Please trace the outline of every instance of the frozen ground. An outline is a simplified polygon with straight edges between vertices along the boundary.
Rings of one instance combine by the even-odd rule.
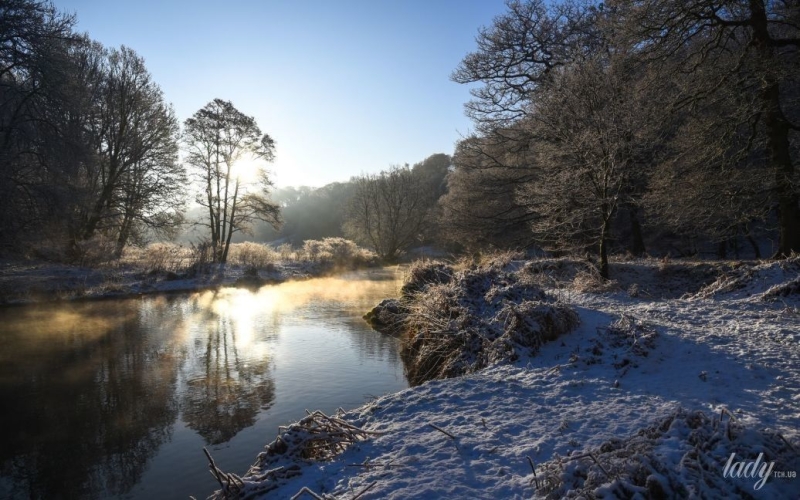
[[[0,304],[20,304],[56,300],[89,299],[156,293],[187,291],[234,285],[238,283],[254,283],[253,276],[247,276],[243,266],[233,265],[209,265],[205,271],[194,276],[165,272],[145,272],[133,266],[121,266],[96,269],[92,268],[46,263],[34,263],[5,261],[0,263]],[[321,274],[327,270],[310,263],[293,263],[277,263],[269,270],[258,270],[258,283],[280,282],[290,279],[301,279]]]
[[[288,498],[302,491],[298,498],[566,498],[800,498],[800,372],[800,260],[790,262],[733,265],[710,274],[705,267],[674,272],[639,262],[616,266],[620,281],[601,293],[580,293],[573,287],[550,288],[549,292],[576,308],[582,322],[576,330],[542,347],[536,356],[490,367],[464,377],[428,382],[340,414],[341,419],[370,432],[330,460],[306,460],[288,455],[264,456],[242,481],[242,495]],[[742,467],[755,461],[763,453],[755,474],[741,474]],[[284,441],[304,430],[282,430]]]

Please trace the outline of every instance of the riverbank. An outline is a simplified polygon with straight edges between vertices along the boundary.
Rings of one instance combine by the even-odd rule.
[[[779,262],[669,264],[647,260],[614,264],[615,283],[598,282],[570,261],[509,262],[511,272],[535,274],[549,297],[574,310],[581,321],[574,330],[540,346],[535,354],[520,353],[517,360],[497,363],[461,377],[430,381],[338,415],[337,419],[371,434],[355,436],[355,443],[328,461],[309,460],[274,446],[305,434],[303,428],[284,429],[248,473],[229,484],[250,493],[288,499],[305,488],[319,498],[563,498],[567,497],[724,498],[796,498],[800,479],[800,339],[800,259]]]
[[[89,300],[124,297],[149,294],[188,292],[230,286],[245,286],[252,287],[291,280],[306,279],[335,273],[336,269],[329,265],[307,262],[276,262],[263,269],[255,269],[240,265],[206,265],[201,272],[190,273],[186,272],[144,271],[139,267],[124,265],[93,268],[41,262],[7,261],[0,263],[0,305],[15,305],[68,300]]]
[[[292,280],[331,275],[345,271],[379,266],[379,261],[373,253],[346,239],[333,237],[320,240],[307,240],[297,249],[286,243],[275,248],[267,244],[250,242],[233,243],[226,264],[212,264],[210,247],[201,244],[188,247],[179,244],[156,242],[143,247],[127,247],[120,257],[110,257],[112,250],[101,245],[88,246],[76,265],[62,264],[60,260],[0,260],[0,305],[24,304],[68,300],[114,298],[147,294],[184,292],[211,289],[228,286],[239,286],[251,288]]]

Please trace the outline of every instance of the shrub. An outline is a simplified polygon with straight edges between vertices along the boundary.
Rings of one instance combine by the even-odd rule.
[[[296,260],[296,254],[292,246],[287,243],[285,243],[278,246],[275,250],[278,254],[281,261],[289,261]]]
[[[209,240],[204,239],[196,243],[192,243],[188,258],[189,262],[187,269],[190,274],[193,275],[201,274],[207,270],[209,264],[213,262],[213,248]]]
[[[111,260],[115,257],[116,244],[114,240],[98,235],[86,240],[75,243],[74,252],[75,260],[79,266],[93,267]]]
[[[247,268],[253,268],[260,269],[267,268],[280,258],[278,253],[274,250],[266,245],[252,242],[233,243],[230,248],[229,262]]]
[[[303,260],[315,263],[341,268],[356,267],[368,264],[375,260],[375,255],[371,252],[356,245],[353,241],[337,237],[333,237],[320,240],[305,240],[301,253]]]
[[[141,264],[147,272],[177,272],[181,271],[185,268],[190,252],[183,246],[171,243],[151,243],[144,249]]]

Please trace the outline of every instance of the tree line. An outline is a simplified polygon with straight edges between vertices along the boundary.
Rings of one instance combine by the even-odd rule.
[[[283,242],[298,245],[307,240],[318,240],[331,237],[346,237],[375,252],[380,257],[388,261],[395,260],[411,248],[425,244],[445,246],[449,243],[439,235],[439,200],[447,189],[447,177],[452,169],[451,155],[436,153],[413,165],[394,165],[378,173],[356,176],[345,182],[335,182],[319,188],[303,187],[287,187],[274,190],[270,198],[280,206],[283,225],[278,229],[267,226],[256,227],[255,234],[258,239]]]
[[[203,209],[198,222],[215,261],[224,262],[235,234],[252,231],[261,239],[295,242],[346,235],[391,261],[415,245],[432,244],[450,249],[521,248],[594,255],[605,278],[611,252],[692,254],[713,245],[721,258],[745,245],[756,258],[772,240],[771,256],[784,257],[800,250],[800,181],[797,167],[800,124],[800,8],[795,0],[714,0],[508,1],[504,12],[478,32],[475,51],[466,55],[451,76],[455,82],[471,85],[472,100],[465,105],[475,130],[458,142],[452,155],[435,154],[417,164],[398,166],[323,187],[273,189],[266,171],[247,180],[236,170],[242,161],[272,161],[276,142],[229,102],[215,98],[181,126],[138,55],[130,48],[107,48],[74,31],[74,20],[35,0],[0,0],[0,252],[45,247],[48,241],[76,255],[86,243],[99,238],[111,244],[113,254],[152,235],[171,236],[185,223],[186,181],[199,185],[194,201]]]
[[[148,71],[141,56],[128,47],[108,48],[74,31],[75,17],[58,12],[50,3],[32,0],[1,0],[0,5],[0,195],[0,250],[4,253],[33,253],[40,257],[76,260],[89,245],[104,244],[108,253],[119,256],[127,244],[143,242],[147,237],[170,237],[183,225],[188,180],[194,176],[202,187],[196,200],[208,210],[203,220],[215,261],[225,262],[232,233],[248,229],[253,220],[262,219],[276,225],[280,223],[278,207],[268,199],[270,182],[265,172],[250,186],[233,170],[237,162],[248,155],[270,162],[274,156],[274,141],[260,131],[253,118],[241,113],[231,103],[216,98],[185,122],[183,133],[173,110]],[[178,158],[181,145],[188,151],[185,163]]]
[[[454,239],[493,245],[532,245],[556,252],[587,251],[598,256],[601,273],[607,278],[610,246],[627,240],[627,251],[639,256],[646,251],[646,240],[670,238],[716,243],[723,258],[729,242],[741,237],[751,244],[756,258],[761,256],[756,238],[766,235],[777,239],[774,256],[782,258],[800,250],[800,186],[798,172],[800,8],[796,1],[735,0],[722,2],[715,0],[611,0],[603,3],[574,1],[510,0],[504,13],[477,34],[477,49],[466,56],[451,76],[456,83],[477,84],[466,108],[475,125],[475,132],[458,143],[448,191],[441,203],[445,221]]]

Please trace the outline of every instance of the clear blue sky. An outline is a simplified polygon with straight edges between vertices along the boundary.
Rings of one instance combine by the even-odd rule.
[[[277,160],[270,166],[277,184],[319,186],[366,172],[376,172],[393,164],[415,163],[434,153],[452,153],[457,138],[469,132],[472,123],[464,116],[463,105],[469,98],[468,88],[449,81],[449,75],[467,53],[474,50],[477,31],[506,9],[502,0],[398,0],[282,1],[230,0],[226,2],[171,0],[55,0],[56,8],[78,15],[78,29],[107,46],[127,45],[144,57],[148,68],[182,122],[215,97],[231,100],[239,110],[255,117],[261,129],[277,141]]]

